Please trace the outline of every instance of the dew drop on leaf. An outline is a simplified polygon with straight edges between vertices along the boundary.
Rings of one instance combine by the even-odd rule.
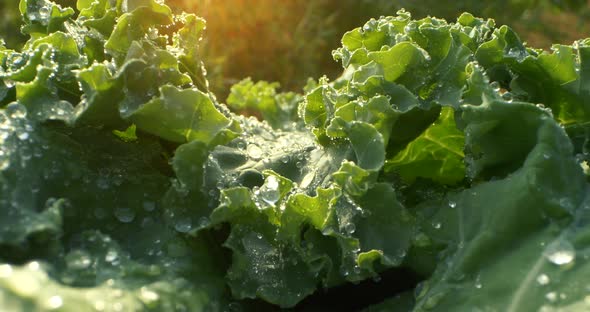
[[[118,259],[118,255],[117,251],[114,250],[110,250],[106,253],[105,257],[105,261],[109,262],[113,262],[117,260]]]
[[[494,91],[498,92],[500,90],[500,86],[498,82],[496,81],[494,81],[490,83],[490,85]]]
[[[27,264],[27,267],[29,270],[36,271],[40,269],[40,265],[39,262],[35,261],[32,261]]]
[[[537,282],[541,285],[546,285],[550,283],[550,278],[545,274],[540,274],[537,278]]]
[[[50,8],[48,6],[44,6],[39,9],[39,14],[42,19],[45,19],[49,17],[50,12]]]
[[[86,269],[92,264],[92,260],[91,259],[85,252],[79,251],[74,251],[72,252],[66,256],[66,263],[68,267],[69,268],[75,270],[82,270]]]
[[[249,157],[255,160],[257,160],[261,158],[263,153],[262,149],[256,144],[249,144],[247,147],[247,153]]]
[[[175,220],[174,224],[176,231],[183,233],[189,232],[192,228],[193,227],[192,222],[192,220],[188,217],[183,217],[176,220]]]
[[[315,171],[311,171],[304,176],[300,184],[300,187],[303,189],[307,188],[313,181],[315,177],[316,173]]]
[[[207,226],[209,223],[209,219],[206,217],[201,217],[198,222],[198,224],[199,228],[203,228]]]
[[[555,302],[557,299],[557,293],[555,292],[550,292],[545,295],[546,299],[550,301],[551,302]]]
[[[25,132],[19,132],[17,136],[19,140],[24,141],[28,139],[29,137],[29,133]]]
[[[26,113],[27,113],[25,106],[22,105],[17,103],[13,103],[8,105],[5,109],[6,113],[10,118],[15,119],[20,119],[26,117]]]
[[[557,240],[549,245],[544,252],[545,257],[551,262],[557,265],[565,265],[571,263],[575,258],[575,250],[573,246],[569,241],[565,240]]]
[[[476,278],[475,283],[475,285],[474,285],[476,289],[482,289],[483,285],[482,280],[481,282],[481,277],[479,274]]]
[[[344,227],[345,232],[350,235],[351,235],[356,231],[356,227],[354,223],[350,222],[351,223],[347,223]]]
[[[151,306],[155,304],[159,299],[159,295],[155,292],[151,290],[144,286],[140,290],[140,295],[141,299],[146,305]]]
[[[94,309],[98,311],[104,311],[106,307],[106,306],[105,302],[101,300],[98,300],[94,302]]]
[[[60,308],[63,304],[63,300],[60,296],[54,295],[56,296],[53,296],[48,299],[48,303],[47,307],[51,310]]]
[[[262,200],[271,205],[275,204],[280,198],[279,181],[276,177],[271,175],[267,178],[265,183],[260,189],[260,195]]]
[[[132,209],[124,207],[119,207],[115,209],[114,214],[117,219],[121,222],[125,223],[129,223],[133,221],[135,217],[135,213]]]
[[[343,267],[341,267],[340,272],[344,277],[348,277],[346,276],[350,275],[350,273],[347,268]]]

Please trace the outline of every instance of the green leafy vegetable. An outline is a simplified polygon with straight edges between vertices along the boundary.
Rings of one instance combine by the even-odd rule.
[[[29,40],[19,52],[0,45],[0,309],[11,311],[221,311],[254,310],[263,307],[297,308],[306,298],[351,285],[363,297],[367,280],[387,279],[397,285],[386,295],[373,301],[366,311],[579,311],[588,309],[587,290],[590,200],[589,178],[588,39],[547,52],[526,47],[511,29],[464,13],[454,24],[433,17],[414,21],[406,11],[372,21],[343,35],[342,47],[333,54],[344,66],[344,74],[333,83],[324,78],[308,83],[303,94],[277,92],[278,84],[246,79],[232,87],[226,106],[210,92],[197,47],[205,21],[191,14],[176,15],[160,0],[78,0],[75,8],[65,8],[49,0],[21,0],[19,6]],[[403,278],[409,274],[420,283]]]
[[[408,146],[392,159],[387,161],[386,171],[395,171],[405,180],[411,183],[417,178],[427,178],[440,183],[449,184],[460,182],[465,176],[465,170],[463,162],[464,157],[463,148],[465,144],[464,134],[456,128],[453,115],[453,109],[448,107],[444,107],[439,118],[415,140],[408,144]]]

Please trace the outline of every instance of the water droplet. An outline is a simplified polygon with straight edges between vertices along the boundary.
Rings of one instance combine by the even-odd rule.
[[[348,277],[346,276],[350,275],[350,273],[347,268],[346,269],[343,265],[340,270],[341,274],[345,277]]]
[[[247,153],[249,157],[255,160],[257,160],[261,158],[263,154],[263,152],[261,148],[256,144],[249,144],[247,147]]]
[[[29,262],[27,266],[29,270],[36,271],[40,269],[40,263],[36,261],[33,261]]]
[[[22,118],[26,117],[27,112],[26,107],[22,105],[17,103],[10,103],[12,104],[7,105],[5,109],[6,114],[11,118],[14,119],[22,119]]]
[[[555,292],[550,292],[545,295],[545,296],[549,301],[554,302],[557,300],[557,293]]]
[[[153,305],[155,303],[159,300],[159,295],[155,292],[151,290],[144,286],[140,290],[140,295],[143,302],[149,306]]]
[[[315,177],[316,173],[316,171],[315,170],[306,174],[303,178],[300,184],[300,188],[304,189],[308,187],[313,181]]]
[[[125,105],[120,105],[119,107],[119,111],[120,115],[125,116],[126,116],[129,110],[128,107],[124,106]]]
[[[288,163],[290,159],[289,155],[285,155],[280,158],[281,162],[286,164],[287,163]]]
[[[508,56],[511,57],[515,58],[520,61],[527,56],[527,54],[524,50],[516,48],[510,48],[508,52]]]
[[[481,281],[481,276],[479,275],[478,274],[475,281],[475,285],[474,285],[476,289],[480,289],[484,286],[483,285]]]
[[[208,218],[203,216],[204,217],[199,218],[199,220],[198,224],[199,228],[203,228],[205,227],[209,224],[209,220]]]
[[[265,183],[260,189],[260,195],[262,200],[271,205],[274,205],[280,198],[279,181],[277,177],[272,175],[267,177]]]
[[[567,295],[564,293],[560,293],[559,296],[559,298],[563,300],[567,299]]]
[[[118,258],[118,252],[115,250],[112,249],[108,251],[105,256],[105,261],[109,262],[113,262],[117,260]]]
[[[192,228],[193,227],[191,218],[189,217],[184,217],[177,220],[176,220],[174,225],[176,230],[177,231],[183,233],[189,232]]]
[[[101,300],[98,300],[94,302],[94,309],[98,311],[104,311],[106,307],[106,306],[105,302]]]
[[[225,183],[222,181],[218,181],[216,184],[217,189],[222,190],[225,188]]]
[[[537,277],[537,282],[541,285],[546,285],[550,283],[550,279],[546,274],[542,274]]]
[[[347,234],[351,235],[356,231],[356,227],[354,223],[350,222],[346,224],[345,223],[344,229]]]
[[[565,265],[571,263],[575,258],[575,250],[573,246],[569,241],[560,239],[552,243],[545,249],[544,254],[547,259],[551,262],[557,265]]]
[[[24,141],[28,139],[29,137],[29,133],[27,132],[20,132],[17,136],[19,140]]]
[[[39,11],[40,18],[45,19],[47,19],[49,17],[50,13],[50,8],[48,6],[44,6],[40,8]]]
[[[12,80],[6,79],[4,80],[4,84],[7,88],[11,88],[15,86],[16,84],[16,82]]]
[[[440,229],[441,227],[441,223],[439,222],[434,222],[436,223],[432,223],[433,228],[436,229]]]
[[[56,309],[60,308],[63,304],[63,299],[59,296],[55,295],[55,296],[50,297],[48,301],[48,306],[46,306],[50,309]]]
[[[490,85],[494,91],[498,92],[500,89],[500,84],[496,81],[494,81],[490,83]]]
[[[132,209],[124,207],[119,207],[115,209],[114,214],[117,219],[121,222],[125,223],[129,223],[133,221],[135,217],[135,213]]]
[[[457,206],[456,202],[452,201],[449,201],[448,206],[453,209],[454,208],[456,208],[456,204]]]
[[[81,251],[74,251],[72,252],[66,256],[66,263],[68,267],[69,268],[75,270],[82,270],[86,269],[92,264],[92,260],[91,259],[85,252]]]

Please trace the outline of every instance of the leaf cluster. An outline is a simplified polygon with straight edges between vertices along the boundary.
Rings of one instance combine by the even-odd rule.
[[[191,14],[173,15],[169,7],[156,0],[79,0],[75,9],[46,0],[20,0],[24,31],[30,38],[20,52],[0,47],[0,261],[0,306],[6,310],[119,311],[217,311],[252,308],[252,298],[284,308],[295,307],[317,291],[389,276],[405,291],[368,310],[401,311],[579,311],[588,307],[584,276],[588,275],[588,228],[590,205],[588,182],[590,41],[555,46],[551,53],[527,47],[511,29],[464,13],[454,24],[434,17],[415,20],[405,11],[369,22],[346,33],[333,56],[343,64],[344,75],[331,82],[324,78],[307,83],[305,94],[279,93],[277,84],[245,80],[233,87],[227,105],[250,116],[237,115],[210,93],[197,48],[204,21]],[[403,281],[401,272],[410,272],[422,281],[417,285]]]

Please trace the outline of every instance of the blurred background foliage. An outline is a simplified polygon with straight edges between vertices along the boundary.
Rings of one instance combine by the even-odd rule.
[[[497,24],[507,24],[516,30],[530,46],[548,49],[552,43],[571,43],[577,39],[590,37],[590,0],[506,0],[484,1],[460,0],[452,1],[424,0],[165,0],[176,12],[185,11],[195,13],[207,20],[207,30],[202,46],[202,54],[205,62],[212,91],[223,101],[229,93],[230,86],[246,77],[251,77],[254,81],[263,80],[280,82],[282,90],[300,91],[309,76],[316,78],[325,75],[334,80],[343,69],[331,57],[331,51],[340,46],[340,39],[344,32],[363,25],[369,18],[395,14],[399,8],[404,8],[416,18],[434,16],[453,21],[465,10],[477,16],[496,19]],[[0,35],[9,47],[18,48],[26,38],[19,33],[20,17],[17,0],[0,0]],[[59,4],[75,6],[75,0],[57,0]]]

